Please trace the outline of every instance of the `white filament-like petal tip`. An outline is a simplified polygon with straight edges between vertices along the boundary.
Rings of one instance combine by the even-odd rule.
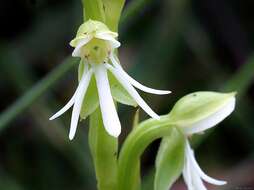
[[[155,89],[145,86],[137,81],[133,78],[127,73],[124,70],[121,66],[118,60],[114,57],[113,52],[110,56],[110,61],[111,59],[112,63],[114,66],[123,77],[128,81],[135,87],[145,92],[153,94],[162,95],[170,94],[171,92],[172,91],[164,90],[159,90]]]
[[[159,120],[160,118],[160,116],[155,113],[147,104],[138,93],[135,89],[130,83],[130,82],[123,77],[119,71],[119,70],[108,64],[106,64],[106,66],[112,73],[116,78],[122,85],[130,95],[144,111],[153,118]]]

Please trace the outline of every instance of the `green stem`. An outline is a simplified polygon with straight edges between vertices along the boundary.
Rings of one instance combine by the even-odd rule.
[[[125,141],[121,150],[118,162],[118,190],[135,190],[139,189],[140,184],[137,184],[138,182],[137,178],[139,178],[139,161],[142,154],[148,145],[156,139],[161,138],[165,136],[169,136],[172,130],[172,125],[169,124],[169,120],[168,116],[162,116],[160,120],[150,119],[145,121],[141,123],[136,127],[133,130],[129,135]]]
[[[67,59],[50,73],[43,79],[39,82],[32,88],[28,91],[19,99],[0,115],[0,131],[4,129],[17,115],[21,113],[25,110],[37,99],[50,88],[55,84],[55,81],[57,81],[67,72],[72,69],[74,65],[76,65],[75,59],[71,58],[67,58]]]
[[[116,189],[117,181],[117,159],[118,143],[118,139],[113,137],[108,134],[104,128],[101,115],[100,109],[98,109],[90,116],[89,137],[89,144],[92,155],[96,173],[97,183],[98,190],[118,190]]]

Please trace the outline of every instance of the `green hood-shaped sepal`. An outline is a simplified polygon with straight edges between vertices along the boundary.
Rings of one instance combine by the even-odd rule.
[[[198,125],[202,125],[205,127],[200,127],[205,129],[209,128],[215,125],[226,117],[234,110],[235,102],[235,98],[236,92],[228,93],[206,92],[196,92],[185,96],[178,101],[175,105],[172,110],[169,114],[170,123],[182,128],[184,130],[195,126],[196,128]]]

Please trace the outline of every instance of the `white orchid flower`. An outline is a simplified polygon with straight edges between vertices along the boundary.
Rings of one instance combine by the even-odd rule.
[[[116,40],[118,34],[109,30],[106,25],[97,21],[89,20],[81,25],[78,31],[75,39],[70,42],[70,45],[75,48],[72,54],[72,56],[81,58],[80,71],[81,76],[79,84],[76,91],[73,96],[63,108],[50,118],[50,120],[57,118],[73,106],[69,138],[73,139],[77,129],[78,121],[83,109],[87,109],[85,103],[89,104],[90,99],[84,98],[87,96],[92,97],[94,104],[89,107],[88,115],[98,107],[97,103],[98,101],[102,115],[103,123],[106,130],[111,136],[118,137],[121,131],[121,125],[118,117],[113,98],[119,102],[131,105],[133,105],[127,101],[133,101],[141,107],[147,114],[156,119],[161,119],[147,104],[138,93],[134,87],[148,93],[157,94],[161,95],[170,93],[170,91],[156,90],[145,86],[141,84],[128,75],[123,69],[114,54],[114,50],[122,45]],[[115,83],[117,83],[121,89],[127,92],[124,96],[117,96],[117,93],[113,94],[111,81],[109,75],[114,78]],[[97,86],[97,90],[89,96],[89,89],[92,82],[92,77],[95,77],[95,85]],[[97,93],[99,101],[96,99]]]
[[[198,164],[195,158],[193,150],[192,150],[188,140],[188,137],[194,134],[201,134],[206,130],[215,126],[222,121],[228,116],[232,113],[235,107],[235,93],[227,93],[205,92],[197,92],[186,96],[179,100],[176,104],[169,116],[171,119],[172,123],[179,127],[183,133],[186,137],[185,148],[185,158],[183,170],[183,177],[186,184],[189,190],[206,190],[206,188],[202,181],[203,180],[210,184],[217,185],[225,185],[227,181],[222,181],[214,179],[205,174],[201,169]]]

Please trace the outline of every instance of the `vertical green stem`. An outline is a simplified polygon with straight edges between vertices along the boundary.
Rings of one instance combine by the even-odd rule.
[[[118,143],[118,139],[113,137],[108,134],[104,128],[101,115],[100,109],[97,109],[90,117],[89,140],[89,144],[92,155],[96,173],[97,183],[98,190],[116,190],[117,178],[117,159]]]

